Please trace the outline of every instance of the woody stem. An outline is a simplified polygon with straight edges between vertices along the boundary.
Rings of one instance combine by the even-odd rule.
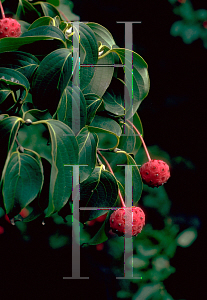
[[[97,152],[102,158],[105,162],[108,168],[112,174],[113,175],[115,176],[113,171],[110,165],[106,159],[100,152],[99,149]],[[119,189],[118,190],[119,197],[123,207],[127,207],[126,206],[124,202],[123,198]]]
[[[1,1],[0,2],[0,7],[3,20],[5,17],[4,11]]]
[[[134,129],[139,136],[141,140],[147,156],[149,161],[151,161],[151,157],[150,156],[147,148],[143,138],[142,137],[142,136],[136,127],[131,121],[127,120],[128,123],[132,125]]]

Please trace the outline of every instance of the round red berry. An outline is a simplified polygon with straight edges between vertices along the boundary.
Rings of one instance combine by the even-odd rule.
[[[136,236],[141,232],[143,227],[145,224],[145,215],[143,211],[140,207],[135,207],[134,205],[131,209],[131,207],[124,207],[117,210],[112,213],[110,217],[110,226],[113,232],[117,233],[118,235],[127,237]]]
[[[5,18],[0,20],[0,38],[9,37],[19,37],[21,34],[21,26],[15,19],[9,18]]]
[[[142,165],[141,169],[140,167],[140,172],[142,179],[144,183],[151,187],[158,187],[166,183],[170,176],[170,172],[169,167],[164,161],[160,160],[150,160],[150,161]]]

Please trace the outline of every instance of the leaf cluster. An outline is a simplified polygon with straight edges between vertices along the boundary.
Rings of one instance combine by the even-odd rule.
[[[142,125],[136,110],[149,92],[149,79],[147,65],[143,58],[131,50],[118,48],[110,32],[98,23],[88,23],[65,21],[59,9],[49,2],[38,2],[22,0],[17,2],[16,17],[21,20],[22,34],[17,38],[4,38],[0,40],[0,123],[1,157],[0,163],[1,177],[0,187],[1,191],[0,205],[3,212],[14,218],[26,207],[30,208],[31,214],[23,220],[28,222],[38,218],[50,217],[56,213],[65,216],[72,213],[74,201],[80,200],[80,207],[95,207],[100,209],[80,212],[81,223],[94,219],[107,212],[102,207],[120,206],[118,190],[125,196],[125,171],[123,165],[135,165],[132,169],[133,206],[138,203],[142,192],[142,183],[138,167],[134,157],[141,145],[139,138],[131,127],[123,121],[130,118],[142,134]],[[109,163],[114,174],[104,168],[102,158],[97,153],[98,148]],[[133,74],[129,68],[130,59],[133,55]],[[116,64],[123,64],[121,69]],[[76,188],[80,182],[80,190]]]

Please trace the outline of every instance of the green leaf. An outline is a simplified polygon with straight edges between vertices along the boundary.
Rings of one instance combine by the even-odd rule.
[[[118,148],[121,149],[126,152],[135,155],[138,151],[142,144],[140,137],[137,134],[134,130],[131,125],[126,122],[125,125],[123,122],[122,125],[122,134],[119,140],[119,143]],[[137,113],[135,113],[133,117],[133,124],[134,124],[141,134],[143,134],[143,130],[141,121]],[[132,120],[130,120],[131,121],[132,123]]]
[[[132,197],[133,201],[133,205],[137,206],[139,200],[141,196],[143,187],[142,181],[138,166],[137,165],[135,160],[127,153],[123,151],[118,151],[115,153],[102,153],[104,156],[108,161],[113,171],[116,178],[120,183],[124,189],[125,193],[125,176],[127,171],[126,169],[128,168],[130,172],[130,168],[132,168],[132,174],[131,172],[132,178],[131,177],[132,182],[132,190],[133,192]],[[134,165],[133,166],[129,168],[130,165]],[[104,164],[104,161],[100,158]],[[122,166],[124,165],[128,166],[126,167]]]
[[[97,23],[91,22],[87,23],[87,24],[93,31],[96,37],[97,42],[99,41],[104,45],[105,45],[111,49],[113,45],[115,45],[116,44],[113,38],[113,37],[109,31],[103,26]]]
[[[10,116],[7,114],[1,114],[0,117],[0,121]]]
[[[147,67],[148,67],[146,63],[142,57],[135,52],[128,49],[116,48],[113,49],[109,52],[114,52],[119,55],[120,61],[121,59],[122,64],[125,64],[125,71],[126,81],[125,83],[127,87],[128,91],[132,91],[132,95],[130,95],[130,105],[128,105],[129,109],[125,112],[125,118],[129,118],[133,115],[134,115],[142,101],[147,95],[149,91],[150,84],[149,81],[149,77]],[[133,55],[132,60],[133,70],[131,69],[127,66],[127,62],[128,62],[129,66],[131,62],[129,58],[130,57]],[[126,54],[126,59],[125,57]],[[133,98],[133,103],[132,101]],[[131,111],[132,108],[132,113]]]
[[[57,16],[59,16],[61,19],[61,16],[59,12],[54,5],[50,4],[51,3],[44,2],[40,1],[42,2],[37,2],[33,5],[38,8],[36,9],[41,12],[44,16],[49,16],[53,18]]]
[[[48,217],[52,214],[60,210],[68,201],[72,191],[72,166],[64,166],[67,165],[78,165],[78,154],[79,150],[77,141],[73,132],[67,125],[57,120],[49,120],[41,122],[47,125],[50,134],[52,149],[52,164],[50,180],[49,200],[49,204],[46,213],[46,217]]]
[[[97,61],[96,65],[99,65],[94,67],[93,66],[94,72],[94,74],[92,79],[87,87],[83,90],[84,94],[93,93],[97,95],[101,98],[104,94],[108,87],[111,81],[113,74],[114,70],[114,66],[113,66],[114,62],[113,53],[109,53],[109,54],[102,58]],[[112,66],[112,67],[102,66],[98,66],[101,65],[107,65],[109,64],[113,65]]]
[[[33,81],[32,92],[34,105],[41,110],[48,109],[51,114],[54,114],[56,110],[61,97],[72,75],[72,63],[71,52],[67,49],[57,49],[45,57],[41,62],[38,69],[35,74]]]
[[[29,150],[23,153],[15,152],[14,151],[11,155],[8,163],[3,181],[3,193],[4,205],[6,209],[7,214],[13,210],[19,212],[36,198],[36,197],[41,190],[43,183],[43,170],[40,158],[37,154],[34,158],[34,152],[30,156],[31,152]]]
[[[9,38],[11,37],[0,39],[0,52],[11,51],[20,49],[24,52],[30,52],[27,50],[33,51],[38,53],[44,50],[40,49],[34,49],[34,47],[40,46],[40,44],[42,48],[46,44],[42,41],[47,42],[47,46],[48,46],[53,42],[55,41],[56,47],[66,47],[66,42],[65,37],[62,31],[58,28],[54,26],[40,26],[40,27],[32,29],[22,34],[21,37]],[[22,47],[21,49],[19,48]]]
[[[14,105],[16,100],[15,97],[14,93],[11,89],[7,88],[5,88],[0,90],[0,112],[2,113],[7,111]]]
[[[79,63],[82,64],[87,65],[89,66],[80,66],[79,74],[80,78],[80,86],[81,90],[85,89],[87,87],[94,75],[95,70],[93,66],[92,68],[90,65],[94,65],[97,63],[98,57],[98,45],[94,34],[90,27],[83,23],[79,23],[79,33],[76,26],[73,26],[73,35],[68,39],[73,41],[73,46],[76,47],[80,42],[80,54],[79,52],[80,59],[80,63],[79,61],[79,57],[76,55],[73,62],[75,67],[78,67]],[[78,69],[76,69],[76,72],[78,72]],[[75,84],[78,85],[77,81]]]
[[[85,95],[84,96],[86,101],[87,109],[87,120],[86,124],[89,125],[92,121],[96,113],[96,112],[100,106],[102,102],[102,99],[98,96],[94,94],[87,94]]]
[[[31,23],[38,18],[39,18],[39,14],[38,12],[32,4],[25,0],[19,0],[19,2],[16,13],[18,19],[23,20],[27,22]]]
[[[105,110],[106,110],[118,116],[123,116],[125,112],[125,106],[124,102],[125,96],[125,92],[123,83],[119,80],[113,77],[109,87],[103,96]],[[128,92],[128,96],[129,98],[129,94]]]
[[[94,169],[96,164],[96,152],[98,140],[97,135],[94,133],[89,132],[87,127],[82,128],[82,129],[77,136],[77,140],[79,147],[79,165],[89,165],[84,167],[80,167],[80,182],[82,182],[88,178],[90,176]]]
[[[1,151],[0,170],[1,173],[2,171],[2,175],[0,185],[2,184],[2,180],[4,176],[5,170],[9,160],[11,152],[12,147],[13,148],[16,136],[20,125],[20,121],[24,121],[22,119],[14,116],[10,117],[7,117],[0,121],[0,133]]]
[[[60,11],[64,12],[64,13],[66,17],[67,18],[63,18],[67,21],[69,20],[70,22],[73,21],[79,21],[80,19],[80,17],[72,12],[73,8],[74,5],[72,1],[65,0],[61,0],[61,2],[58,8]]]
[[[22,96],[22,102],[26,98],[28,91],[30,87],[30,85],[26,77],[21,73],[19,71],[10,69],[11,68],[0,67],[0,81],[2,81],[9,85],[21,88],[25,90],[26,91],[24,99]],[[17,81],[19,82],[14,82]]]
[[[38,59],[34,56],[28,53],[23,52],[19,51],[11,51],[13,52],[8,52],[0,53],[0,67],[5,67],[13,69],[21,73],[29,80],[35,70],[39,64],[39,63]]]
[[[89,131],[94,132],[98,135],[99,140],[98,147],[101,148],[109,148],[111,149],[116,148],[119,142],[119,138],[121,134],[121,129],[118,123],[115,121],[113,119],[97,115],[96,115],[93,120],[89,127],[88,126]]]
[[[106,234],[105,227],[106,229],[106,220],[105,220],[102,225],[101,227],[93,237],[86,243],[88,245],[86,246],[91,245],[97,245],[102,243],[106,241],[107,239],[108,241],[108,238]]]
[[[47,126],[41,123],[37,124],[34,123],[29,126],[25,125],[25,124],[19,129],[18,134],[18,140],[21,145],[25,148],[30,149],[38,153],[41,157],[45,158],[48,162],[52,163],[51,149],[50,138]],[[30,119],[34,122],[38,120],[41,120],[48,119],[46,113],[38,113],[38,110],[32,110],[25,113],[24,119]]]
[[[50,25],[51,21],[53,21],[53,18],[48,16],[43,16],[45,17],[41,17],[36,20],[29,26],[28,30],[30,30],[41,26]]]
[[[86,102],[86,101],[79,87],[75,86],[71,83],[64,91],[60,101],[59,104],[57,111],[57,119],[63,122],[69,126],[73,131],[76,134],[85,126],[87,117]]]
[[[117,182],[114,176],[109,172],[104,170],[100,167],[96,167],[89,178],[80,184],[80,207],[94,207],[98,208],[105,207],[114,207],[117,198],[118,192],[118,187]],[[80,219],[83,223],[88,220],[91,220],[99,216],[100,216],[100,210],[91,210],[93,211],[85,210],[81,210]]]

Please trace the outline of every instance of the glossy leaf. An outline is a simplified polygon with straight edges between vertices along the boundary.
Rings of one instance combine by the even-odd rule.
[[[35,6],[39,12],[40,11],[44,16],[48,16],[53,18],[57,16],[61,17],[59,12],[55,6],[49,3],[45,2],[40,1],[42,2],[37,2],[34,4],[34,8]]]
[[[79,61],[79,57],[73,53],[74,57],[74,72],[79,72],[80,80],[80,86],[81,90],[83,90],[87,87],[91,80],[94,75],[95,69],[90,65],[94,65],[97,63],[98,57],[98,45],[94,34],[90,27],[83,23],[78,23],[79,29],[79,33],[78,31],[78,27],[74,25],[73,28],[73,36],[70,37],[69,40],[73,40],[73,46],[77,46],[80,41],[80,54],[79,52],[80,59],[80,63]],[[88,66],[80,66],[80,71],[78,68],[79,63],[82,65],[83,64]],[[76,85],[78,85],[76,81]]]
[[[26,91],[25,96],[26,97],[22,98],[22,101],[26,98],[28,91],[30,87],[30,85],[26,77],[21,73],[19,71],[10,69],[11,68],[0,67],[0,81],[2,81],[11,86],[15,86],[21,88],[22,88]]]
[[[115,78],[113,78],[108,89],[107,90],[104,94],[103,96],[104,104],[104,108],[108,111],[118,116],[124,116],[125,112],[125,103],[124,105],[125,93],[124,84],[119,80]],[[126,89],[127,95],[129,98],[129,94],[127,90]]]
[[[33,81],[32,89],[33,101],[34,105],[41,110],[48,109],[51,114],[54,114],[56,110],[61,97],[72,75],[72,63],[71,52],[67,49],[59,49],[54,51],[45,57],[41,62],[38,69],[35,74]]]
[[[118,187],[117,182],[115,178],[111,173],[107,171],[103,171],[102,167],[96,167],[90,177],[86,180],[80,184],[80,207],[94,207],[98,208],[105,207],[113,207],[116,201],[118,193]],[[91,210],[93,211],[85,210],[81,210],[80,217],[81,222],[84,222],[88,220],[91,220],[101,215],[100,210]]]
[[[2,174],[0,185],[2,184],[2,180],[4,176],[6,168],[7,165],[10,157],[12,148],[13,148],[16,136],[19,129],[20,123],[20,121],[24,121],[22,119],[14,116],[10,116],[12,117],[7,117],[0,121],[0,133],[1,151],[0,170]]]
[[[88,178],[90,176],[94,169],[96,164],[96,152],[98,140],[97,135],[94,133],[89,132],[87,127],[84,127],[77,136],[77,140],[79,147],[79,165],[88,165],[84,167],[80,167],[80,182],[82,182]]]
[[[16,99],[15,98],[14,92],[10,89],[9,88],[5,88],[0,90],[0,113],[4,113],[10,109],[15,103]]]
[[[136,206],[141,196],[143,187],[141,176],[139,171],[139,167],[133,158],[128,153],[120,151],[116,152],[118,153],[102,153],[106,158],[111,166],[116,178],[120,183],[123,187],[125,191],[125,173],[126,171],[124,166],[119,166],[122,165],[132,165],[132,187],[133,195],[132,193],[133,205],[135,205]],[[103,161],[101,157],[99,158]]]
[[[52,214],[60,210],[68,201],[72,191],[72,166],[64,166],[67,165],[78,165],[78,144],[74,134],[70,128],[65,124],[57,120],[48,120],[43,122],[47,125],[50,134],[52,150],[52,164],[50,180],[49,197],[49,203],[46,214],[46,217],[48,217]]]
[[[93,31],[96,37],[98,43],[99,40],[103,45],[105,45],[111,49],[113,45],[115,45],[116,44],[113,38],[113,37],[109,31],[103,26],[97,23],[91,22],[87,23],[87,24]]]
[[[133,103],[130,95],[130,103],[128,111],[125,112],[125,117],[127,118],[131,117],[131,108],[132,110],[132,115],[134,115],[142,101],[147,95],[149,91],[149,85],[150,87],[147,65],[143,58],[135,52],[127,49],[117,48],[115,48],[109,51],[114,52],[119,56],[122,64],[125,65],[125,69],[126,81],[125,83],[129,91],[133,91]],[[133,72],[132,74],[132,70],[128,68],[127,63],[127,61],[130,66],[130,61],[129,57],[133,55]],[[132,86],[132,81],[133,83],[133,89]],[[126,59],[125,57],[126,54]]]
[[[29,26],[28,30],[30,30],[41,26],[50,25],[50,24],[53,19],[54,18],[47,16],[43,16],[45,17],[41,17],[36,20]]]
[[[96,113],[96,112],[101,104],[102,103],[102,99],[96,95],[94,94],[87,94],[85,95],[84,96],[86,101],[87,109],[87,120],[86,124],[89,125],[92,121]]]
[[[38,12],[32,4],[25,0],[20,0],[17,9],[16,14],[18,19],[23,20],[27,22],[31,23],[40,16]]]
[[[120,138],[118,148],[119,148],[129,153],[136,155],[136,154],[141,146],[142,144],[140,137],[138,135],[129,123],[125,122],[127,123],[122,123],[122,134]],[[135,113],[133,117],[133,123],[139,131],[142,135],[143,134],[143,130],[141,121],[137,113]],[[132,122],[132,118],[130,121]]]
[[[32,29],[22,34],[21,37],[15,38],[17,37],[13,38],[8,37],[6,38],[0,39],[0,52],[11,51],[18,50],[19,49],[25,52],[29,52],[25,50],[36,51],[38,51],[38,49],[32,49],[36,46],[41,44],[39,43],[40,44],[36,44],[41,41],[41,43],[42,47],[43,47],[43,43],[42,41],[47,41],[48,45],[50,45],[53,40],[56,41],[56,47],[66,47],[65,38],[64,34],[63,33],[59,28],[52,26],[40,26],[40,27]],[[29,48],[27,47],[30,46]]]
[[[96,115],[88,128],[89,128],[89,131],[94,132],[98,135],[99,140],[98,147],[101,148],[116,148],[119,142],[119,138],[121,134],[121,129],[118,123],[112,119],[110,118],[105,117]]]
[[[5,67],[13,69],[21,73],[29,80],[36,68],[38,67],[39,63],[38,59],[35,56],[28,53],[23,52],[19,51],[11,51],[13,52],[8,52],[0,53],[0,67]]]
[[[19,212],[31,202],[33,201],[41,190],[43,183],[43,170],[40,158],[37,154],[34,158],[34,152],[31,156],[31,151],[27,151],[23,153],[17,152],[12,153],[9,160],[6,170],[3,182],[3,191],[4,205],[6,209],[6,214],[10,213],[13,209]]]
[[[97,95],[101,98],[102,97],[109,86],[112,79],[113,74],[114,70],[114,65],[113,67],[114,62],[113,53],[109,53],[109,54],[102,58],[97,61],[96,66],[92,67],[94,68],[94,74],[92,79],[87,87],[83,90],[84,94],[93,93]],[[99,66],[102,65],[112,65],[112,67],[107,66]]]
[[[81,91],[78,87],[71,84],[64,89],[64,91],[59,104],[57,111],[57,119],[63,122],[69,126],[73,131],[76,134],[85,126],[87,117],[86,102],[86,101]]]

